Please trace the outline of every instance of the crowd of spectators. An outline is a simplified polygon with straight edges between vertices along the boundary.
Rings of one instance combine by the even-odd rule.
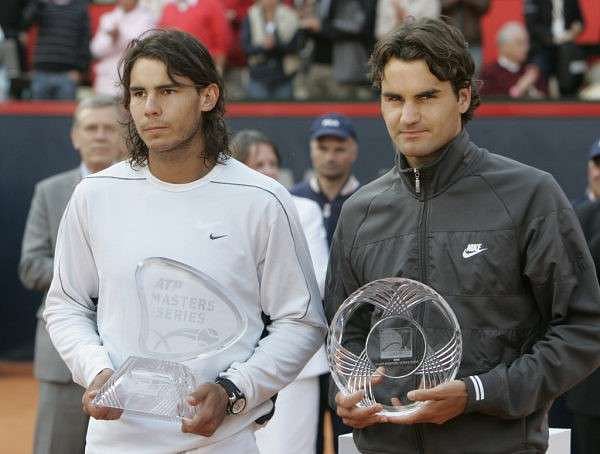
[[[586,26],[579,0],[523,0],[523,21],[503,24],[496,37],[498,60],[486,65],[482,63],[482,17],[489,12],[490,0],[102,0],[103,4],[114,3],[114,8],[101,16],[95,30],[90,29],[89,0],[7,0],[0,14],[0,99],[75,99],[78,88],[92,88],[96,93],[114,95],[118,93],[118,64],[120,56],[131,40],[153,28],[176,28],[192,34],[207,46],[225,79],[229,100],[374,100],[375,94],[367,80],[367,61],[375,42],[399,24],[412,18],[446,16],[463,31],[482,80],[482,93],[487,96],[514,98],[551,98],[579,96],[585,99],[598,99],[600,90],[599,69],[575,41]]]

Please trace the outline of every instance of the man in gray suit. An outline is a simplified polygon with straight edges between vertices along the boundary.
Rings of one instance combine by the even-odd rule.
[[[120,158],[124,148],[121,127],[119,123],[119,106],[114,98],[98,96],[86,99],[79,104],[74,115],[71,137],[73,145],[80,155],[82,163],[77,168],[52,176],[37,183],[35,189],[24,233],[19,271],[20,279],[26,288],[46,293],[52,280],[54,250],[60,220],[75,187],[85,175],[105,169]],[[81,397],[84,390],[72,382],[71,374],[52,345],[41,316],[43,304],[38,312],[34,365],[34,373],[39,382],[39,399],[34,444],[34,454],[72,454],[84,451],[88,419],[82,410]]]

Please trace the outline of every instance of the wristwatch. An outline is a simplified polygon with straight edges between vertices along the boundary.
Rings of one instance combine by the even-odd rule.
[[[227,393],[229,401],[226,410],[226,414],[235,415],[239,414],[245,409],[246,405],[246,398],[242,391],[240,391],[234,383],[226,378],[222,377],[218,377],[215,381],[215,383],[223,387]]]

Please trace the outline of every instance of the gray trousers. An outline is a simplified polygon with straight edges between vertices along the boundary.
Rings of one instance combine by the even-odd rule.
[[[33,454],[73,454],[84,453],[88,421],[88,416],[83,412],[81,401],[84,389],[75,383],[69,383],[65,384],[41,381],[39,385],[39,395]]]

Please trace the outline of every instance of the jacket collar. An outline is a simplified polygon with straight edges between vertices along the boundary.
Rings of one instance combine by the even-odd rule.
[[[443,191],[460,178],[465,172],[482,154],[480,149],[470,142],[470,137],[464,128],[459,134],[446,145],[438,158],[433,162],[423,167],[419,168],[420,190],[418,194],[415,188],[415,169],[410,167],[405,157],[401,153],[397,153],[395,167],[403,182],[411,192],[418,195],[424,194],[429,198],[434,196]]]

